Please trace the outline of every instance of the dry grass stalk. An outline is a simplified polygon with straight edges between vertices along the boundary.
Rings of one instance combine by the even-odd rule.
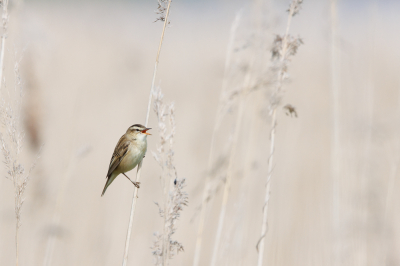
[[[24,138],[25,135],[21,127],[22,120],[21,115],[23,92],[23,86],[19,68],[21,59],[15,59],[14,70],[15,80],[14,89],[2,94],[0,106],[0,119],[2,127],[0,134],[1,151],[2,151],[4,158],[4,164],[7,170],[6,178],[7,178],[13,182],[15,193],[15,206],[16,228],[15,242],[16,248],[16,265],[18,266],[19,250],[19,229],[21,225],[21,212],[24,201],[24,195],[26,188],[31,176],[31,173],[35,166],[38,156],[31,165],[28,171],[26,171],[21,161],[20,155],[22,151]],[[15,53],[15,58],[17,58],[17,53]],[[2,87],[6,87],[4,82]]]
[[[227,53],[226,57],[225,66],[225,71],[221,93],[220,98],[220,108],[217,115],[212,134],[211,143],[208,161],[207,169],[207,173],[203,192],[202,201],[200,207],[199,206],[200,212],[198,231],[196,241],[196,245],[193,263],[193,266],[198,266],[200,261],[200,257],[205,218],[206,217],[207,205],[210,199],[216,192],[219,188],[219,186],[213,189],[211,183],[211,179],[213,175],[217,175],[218,169],[213,165],[214,157],[214,145],[216,134],[218,130],[220,124],[221,118],[224,115],[222,109],[223,103],[222,103],[224,94],[227,89],[228,81],[228,69],[230,68],[231,58],[234,49],[233,47],[235,39],[236,32],[241,18],[241,11],[236,16],[234,21],[231,27],[230,34],[230,39],[228,43]],[[218,161],[217,166],[224,164]]]
[[[216,265],[217,263],[221,238],[226,214],[226,210],[229,197],[235,162],[236,152],[241,126],[246,107],[247,96],[251,93],[256,91],[270,83],[268,75],[264,75],[256,65],[257,61],[262,60],[258,53],[265,53],[265,47],[258,47],[263,42],[260,34],[252,28],[250,31],[250,35],[243,39],[245,41],[232,50],[236,53],[232,61],[230,50],[228,49],[227,63],[225,67],[225,73],[221,99],[216,121],[215,126],[216,130],[220,125],[221,121],[224,116],[234,108],[238,106],[234,127],[229,145],[229,151],[227,155],[221,157],[226,159],[226,166],[224,159],[219,167],[213,167],[212,162],[213,158],[209,157],[208,180],[214,175],[220,175],[220,179],[216,180],[213,189],[210,181],[206,185],[206,192],[203,196],[202,204],[204,205],[209,201],[219,188],[221,183],[223,189],[223,199],[221,207],[212,258],[211,265]],[[232,26],[231,37],[235,35],[238,25],[238,17]],[[198,265],[200,249],[197,244],[194,265]],[[221,169],[226,170],[223,175],[218,173],[213,173],[215,169]],[[203,227],[204,218],[200,220],[199,232],[202,233]],[[233,39],[230,40],[231,48],[233,47]],[[198,242],[202,241],[198,234]],[[265,61],[262,61],[263,65],[265,65]],[[204,216],[204,209],[202,209],[203,214]]]
[[[267,184],[263,210],[263,218],[260,238],[257,244],[258,256],[258,266],[262,266],[263,264],[265,238],[267,233],[268,217],[268,207],[270,195],[271,183],[270,183],[273,171],[273,163],[275,147],[275,139],[277,115],[277,110],[281,103],[284,92],[282,89],[283,82],[288,79],[288,67],[291,57],[296,54],[298,47],[302,44],[302,40],[300,38],[296,38],[289,35],[289,31],[292,18],[300,11],[302,0],[293,0],[290,5],[288,12],[289,12],[285,34],[282,36],[277,35],[274,41],[271,53],[272,51],[273,68],[270,70],[277,74],[272,95],[270,97],[270,105],[269,107],[271,119],[270,146],[270,151],[268,161],[268,165]]]
[[[57,232],[60,224],[61,214],[61,210],[63,205],[66,192],[67,184],[72,177],[76,174],[75,170],[79,161],[85,157],[90,151],[91,147],[87,145],[83,145],[78,149],[75,152],[70,158],[67,166],[64,172],[63,180],[58,193],[51,225],[54,229],[50,233],[47,241],[45,254],[43,262],[43,266],[48,266],[52,265],[52,259],[58,234]]]
[[[233,142],[230,154],[228,167],[226,179],[224,186],[223,198],[220,212],[217,230],[215,239],[211,264],[213,266],[217,265],[219,246],[222,234],[223,227],[226,214],[226,209],[229,197],[233,172],[234,160],[236,153],[237,143],[244,111],[245,107],[245,97],[240,101],[236,122],[234,133]]]
[[[157,53],[154,69],[151,88],[149,98],[145,123],[147,127],[149,118],[152,99],[157,70],[158,68],[159,58],[163,41],[164,36],[166,27],[169,22],[168,21],[171,0],[160,0],[161,2],[166,4],[167,8],[163,11],[159,9],[159,12],[161,12],[161,17],[163,17],[162,21],[164,21],[163,28]],[[135,186],[132,202],[130,216],[127,234],[124,254],[123,263],[122,265],[125,266],[127,265],[128,255],[129,248],[131,235],[133,222],[136,206],[138,192],[138,188]],[[137,168],[136,182],[140,181],[142,161]]]
[[[390,232],[390,226],[389,221],[393,220],[393,209],[395,200],[394,199],[395,191],[398,185],[396,187],[396,181],[398,181],[398,170],[400,163],[400,141],[397,137],[394,142],[395,143],[390,143],[390,146],[393,150],[391,158],[392,159],[391,166],[390,174],[388,178],[388,183],[386,191],[386,196],[384,207],[384,212],[382,224],[385,231]],[[384,250],[383,263],[384,265],[388,265],[387,260],[388,262],[388,256],[390,248],[390,245],[387,241],[384,246]],[[400,93],[399,95],[397,113],[396,120],[400,119]],[[399,129],[396,134],[399,135]]]
[[[0,89],[3,82],[3,73],[4,63],[5,47],[7,35],[8,23],[9,19],[8,10],[8,0],[4,0],[0,2],[0,4],[2,7],[2,26],[3,32],[1,38],[1,42],[0,61]]]
[[[155,233],[156,239],[152,248],[155,259],[155,265],[159,265],[166,266],[171,258],[179,252],[184,250],[183,245],[176,240],[172,240],[172,236],[175,232],[177,228],[176,223],[184,206],[188,204],[188,198],[187,194],[183,189],[185,186],[185,179],[178,179],[177,172],[174,163],[174,154],[173,145],[176,128],[174,114],[174,103],[168,105],[163,103],[163,95],[159,87],[154,93],[154,108],[158,121],[158,130],[160,139],[160,143],[157,148],[157,151],[152,153],[155,159],[161,167],[162,171],[160,178],[163,187],[164,199],[164,203],[162,207],[157,203],[160,215],[164,220],[163,234]],[[167,124],[167,119],[169,123]]]
[[[236,100],[238,101],[238,109],[236,117],[235,126],[233,133],[231,149],[230,149],[228,165],[224,187],[223,197],[214,244],[211,266],[217,265],[220,243],[226,214],[226,210],[229,197],[235,162],[235,158],[239,135],[245,109],[245,106],[248,95],[256,90],[257,85],[256,78],[258,78],[254,74],[254,69],[256,58],[256,44],[246,46],[247,51],[249,54],[246,59],[249,61],[242,62],[245,75],[244,75],[242,83],[239,89],[230,93],[228,97],[231,101]]]

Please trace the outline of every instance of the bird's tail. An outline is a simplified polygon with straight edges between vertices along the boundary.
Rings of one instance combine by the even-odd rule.
[[[101,195],[102,196],[104,195],[109,185],[113,182],[116,177],[117,176],[113,174],[107,178],[107,182],[106,182],[105,186]]]

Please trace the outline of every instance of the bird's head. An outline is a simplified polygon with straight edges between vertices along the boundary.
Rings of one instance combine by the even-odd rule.
[[[127,133],[131,134],[132,135],[144,138],[145,137],[148,135],[152,135],[151,134],[146,132],[152,128],[148,128],[140,124],[134,124],[128,128]]]

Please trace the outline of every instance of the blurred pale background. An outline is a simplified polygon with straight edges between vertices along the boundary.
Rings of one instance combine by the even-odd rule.
[[[299,117],[291,118],[279,109],[276,154],[270,206],[265,265],[400,265],[400,200],[399,195],[400,123],[400,49],[399,20],[400,1],[338,1],[338,24],[340,40],[340,91],[339,128],[333,129],[333,104],[330,77],[330,1],[304,1],[302,11],[294,18],[290,32],[303,38],[304,43],[290,66],[291,82],[285,85],[286,94],[283,101],[296,107]],[[157,1],[27,1],[10,7],[11,16],[6,61],[6,74],[12,78],[13,50],[24,51],[22,70],[26,89],[25,122],[27,133],[25,151],[30,159],[37,151],[31,138],[45,144],[38,165],[28,186],[22,213],[22,224],[20,236],[20,265],[43,265],[49,238],[55,241],[51,265],[119,265],[122,261],[133,187],[125,177],[117,178],[104,196],[100,197],[112,152],[119,138],[131,124],[144,122],[154,63],[162,26],[160,22],[155,23]],[[251,17],[252,1],[175,1],[171,6],[171,22],[165,36],[156,83],[162,87],[167,102],[175,101],[177,127],[175,157],[179,176],[188,179],[189,206],[182,213],[175,238],[182,242],[186,250],[171,261],[169,265],[192,265],[198,221],[190,221],[201,201],[213,125],[223,78],[225,57],[230,27],[237,11],[244,9],[244,16]],[[267,167],[269,138],[269,121],[247,110],[242,131],[218,265],[255,265],[257,256],[256,246],[260,233]],[[157,134],[153,129],[153,135],[148,138],[149,147],[143,169],[128,265],[152,265],[151,245],[154,239],[153,232],[161,230],[162,220],[154,203],[162,201],[162,189],[159,181],[160,169],[149,152],[156,148]],[[14,191],[10,180],[0,178],[0,265],[14,264],[15,244]],[[209,265],[221,201],[220,192],[211,202],[212,207],[207,215],[201,265]],[[274,1],[271,14],[270,35],[282,33],[286,22],[288,1]],[[338,151],[339,179],[334,181],[332,175],[332,130],[339,133]],[[222,149],[232,127],[221,128],[216,148]],[[156,127],[155,116],[151,113],[149,127]],[[338,192],[333,192],[333,183],[338,184]],[[334,196],[339,197],[338,205],[333,204]],[[127,175],[134,177],[134,170]],[[338,206],[336,213],[331,206]]]

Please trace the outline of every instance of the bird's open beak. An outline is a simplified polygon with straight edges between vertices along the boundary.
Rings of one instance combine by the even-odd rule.
[[[151,135],[152,134],[146,132],[152,128],[146,128],[145,130],[141,131],[142,133],[147,135]]]

